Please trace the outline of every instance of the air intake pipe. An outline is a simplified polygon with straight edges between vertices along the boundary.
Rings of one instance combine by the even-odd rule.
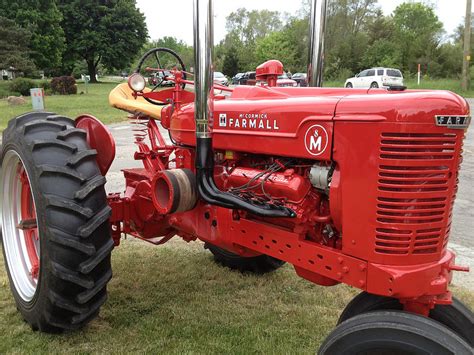
[[[195,112],[196,134],[196,176],[198,191],[202,199],[208,203],[232,209],[242,209],[259,216],[268,217],[296,217],[295,212],[288,208],[268,203],[258,203],[254,201],[245,199],[227,192],[220,191],[214,181],[214,155],[212,145],[213,99],[214,92],[213,87],[212,57],[213,47],[213,0],[194,0],[193,4],[194,16],[194,36],[195,86]]]
[[[307,71],[308,85],[311,87],[321,87],[323,79],[324,55],[324,42],[326,23],[327,4],[329,0],[311,0],[310,25],[309,51],[308,56],[308,73]]]

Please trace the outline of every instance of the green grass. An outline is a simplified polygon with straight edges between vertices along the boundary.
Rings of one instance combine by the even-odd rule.
[[[448,90],[456,93],[464,97],[470,98],[474,97],[474,80],[472,83],[470,91],[461,91],[461,84],[460,80],[450,79],[442,79],[426,80],[422,80],[418,87],[416,80],[412,79],[406,79],[405,84],[408,89],[437,90]],[[344,87],[344,81],[328,81],[324,82],[323,86],[328,87]]]
[[[333,328],[342,309],[358,291],[347,286],[319,287],[296,276],[289,264],[276,272],[263,276],[244,275],[214,264],[210,254],[202,248],[201,243],[186,244],[178,240],[162,247],[153,247],[142,242],[126,241],[113,252],[114,277],[109,285],[109,299],[102,309],[100,316],[83,330],[59,335],[50,335],[33,332],[22,320],[13,303],[3,265],[0,265],[0,353],[118,353],[141,352],[153,353],[242,354],[258,353],[263,354],[314,354],[319,345]],[[455,293],[469,305],[474,307],[474,294],[455,288]]]
[[[126,120],[126,113],[111,107],[108,103],[108,98],[109,92],[119,83],[108,82],[104,82],[99,84],[88,84],[88,94],[85,93],[85,85],[82,83],[78,83],[78,94],[65,96],[55,95],[45,97],[45,108],[46,110],[74,118],[81,114],[87,113],[95,116],[100,119],[103,123],[107,124]],[[10,106],[5,99],[0,99],[0,131],[6,127],[8,121],[14,117],[21,114],[32,110],[30,98],[27,98],[28,102],[26,105],[18,106]],[[0,82],[0,94],[5,88],[5,84]]]

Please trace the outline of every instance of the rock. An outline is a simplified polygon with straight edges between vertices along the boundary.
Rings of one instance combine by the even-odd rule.
[[[9,96],[7,99],[8,104],[14,106],[21,105],[25,105],[27,102],[27,100],[22,96],[17,97],[15,96]]]

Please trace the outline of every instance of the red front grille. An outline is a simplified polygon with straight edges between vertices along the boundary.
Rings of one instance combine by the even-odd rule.
[[[417,133],[382,133],[380,143],[380,162],[378,174],[377,212],[376,225],[375,252],[383,254],[401,255],[414,254],[433,254],[439,252],[446,247],[449,231],[450,215],[454,199],[452,181],[456,179],[457,167],[453,163],[457,157],[456,151],[457,137],[455,133],[437,133],[433,134]]]

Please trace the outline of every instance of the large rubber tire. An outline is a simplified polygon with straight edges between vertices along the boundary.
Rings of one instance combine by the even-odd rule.
[[[285,264],[285,262],[266,255],[261,255],[254,257],[242,257],[236,254],[232,253],[208,243],[204,245],[213,255],[216,262],[229,268],[235,270],[242,272],[248,272],[258,274],[263,274],[274,271]]]
[[[345,87],[348,88],[353,88],[353,87],[352,83],[347,83]]]
[[[7,153],[18,155],[28,176],[36,211],[40,247],[39,256],[40,264],[37,285],[31,300],[26,300],[19,293],[12,279],[11,270],[16,265],[9,265],[3,248],[6,267],[13,295],[18,309],[27,323],[35,330],[55,333],[65,330],[81,328],[98,315],[100,308],[107,298],[106,286],[112,276],[110,257],[114,244],[111,238],[108,220],[112,209],[108,206],[104,187],[105,179],[101,174],[95,158],[97,153],[87,145],[85,130],[76,129],[72,120],[50,113],[28,113],[10,121],[7,128],[3,133],[3,143],[1,157],[3,163]],[[3,228],[3,240],[7,240],[6,228]]]
[[[449,328],[465,340],[472,346],[474,346],[474,314],[460,301],[454,297],[452,305],[437,305],[430,311],[429,318],[437,321]],[[338,325],[349,319],[364,313],[375,311],[388,310],[402,310],[403,306],[398,299],[370,294],[366,292],[362,292],[353,298],[343,311],[338,321]]]
[[[473,354],[473,348],[456,334],[442,324],[425,317],[401,311],[376,311],[358,315],[340,324],[326,339],[321,346],[318,353],[322,355],[331,354],[372,354],[376,355],[393,354],[457,354]]]
[[[370,88],[379,88],[379,86],[377,82],[373,82],[372,84],[371,82]]]

